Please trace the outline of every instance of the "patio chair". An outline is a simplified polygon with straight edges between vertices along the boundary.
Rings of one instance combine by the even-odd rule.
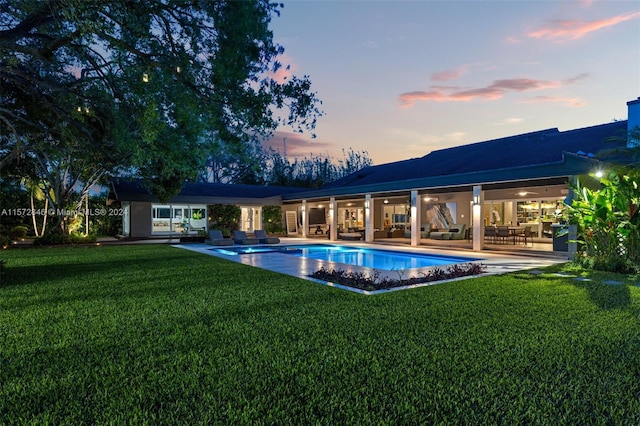
[[[260,244],[278,244],[280,243],[280,239],[276,237],[268,237],[265,231],[263,230],[255,230],[254,232],[255,236],[259,241]]]
[[[496,235],[496,239],[500,239],[504,243],[506,243],[507,239],[511,237],[512,237],[512,235],[509,230],[508,226],[498,226],[497,228]]]
[[[246,233],[247,232],[234,230],[233,233],[233,239],[234,243],[242,245],[248,245],[259,244],[259,240],[256,238],[248,238],[246,234]]]
[[[227,246],[235,244],[231,239],[225,239],[222,234],[221,230],[209,230],[209,238],[204,243],[215,246]]]
[[[528,240],[531,240],[532,246],[533,244],[534,231],[532,231],[531,226],[526,226],[523,230],[515,235],[516,237],[519,241],[523,241],[524,245],[527,245]]]
[[[485,241],[489,239],[492,243],[495,242],[497,231],[495,226],[488,226],[484,228],[484,233]]]

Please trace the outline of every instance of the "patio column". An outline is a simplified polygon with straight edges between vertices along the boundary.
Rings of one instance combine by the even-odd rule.
[[[337,240],[337,216],[338,206],[335,197],[331,197],[329,205],[329,219],[330,229],[329,238],[332,242]]]
[[[371,194],[366,194],[365,197],[364,207],[365,221],[365,242],[373,242],[373,222],[374,216],[373,202]]]
[[[306,238],[307,236],[308,230],[307,209],[306,200],[302,200],[301,214],[302,230],[302,237]]]
[[[484,247],[484,222],[483,218],[484,192],[481,185],[473,186],[472,207],[472,213],[473,221],[472,225],[473,229],[473,251],[482,251]]]
[[[421,204],[420,199],[417,190],[412,190],[410,198],[411,202],[410,211],[411,219],[410,217],[411,235],[411,246],[418,246],[420,243],[420,234]]]

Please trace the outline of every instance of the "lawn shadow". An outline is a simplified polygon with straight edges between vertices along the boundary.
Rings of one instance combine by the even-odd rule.
[[[557,272],[551,275],[557,277],[570,280],[573,285],[586,291],[590,300],[598,307],[604,310],[629,308],[632,305],[630,287],[622,282],[601,280],[596,278],[581,277],[579,274],[575,274],[564,272]],[[549,270],[545,268],[544,270],[530,270],[512,274],[514,279],[522,281],[530,281],[535,280],[541,276],[549,279]]]
[[[622,284],[605,284],[595,280],[593,281],[574,281],[574,285],[579,288],[586,290],[589,298],[595,305],[604,310],[629,308],[631,305],[631,293],[628,285]]]

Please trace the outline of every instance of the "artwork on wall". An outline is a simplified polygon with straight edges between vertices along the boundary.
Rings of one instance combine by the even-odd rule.
[[[447,228],[456,223],[456,217],[457,203],[430,203],[426,205],[426,224],[430,224],[432,228],[437,228],[442,229]]]

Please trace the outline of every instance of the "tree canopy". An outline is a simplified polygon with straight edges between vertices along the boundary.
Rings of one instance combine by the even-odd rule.
[[[81,183],[86,187],[98,182],[104,174],[122,170],[145,179],[148,187],[164,201],[177,193],[186,179],[195,179],[203,167],[213,143],[239,145],[258,137],[266,137],[281,125],[290,125],[296,132],[312,131],[321,112],[308,76],[277,82],[273,74],[283,66],[277,59],[284,49],[275,43],[268,24],[282,5],[263,0],[246,1],[150,0],[143,2],[124,0],[0,0],[0,168],[17,161],[34,163],[34,177],[48,183],[44,193],[53,193],[52,202],[59,203]]]

